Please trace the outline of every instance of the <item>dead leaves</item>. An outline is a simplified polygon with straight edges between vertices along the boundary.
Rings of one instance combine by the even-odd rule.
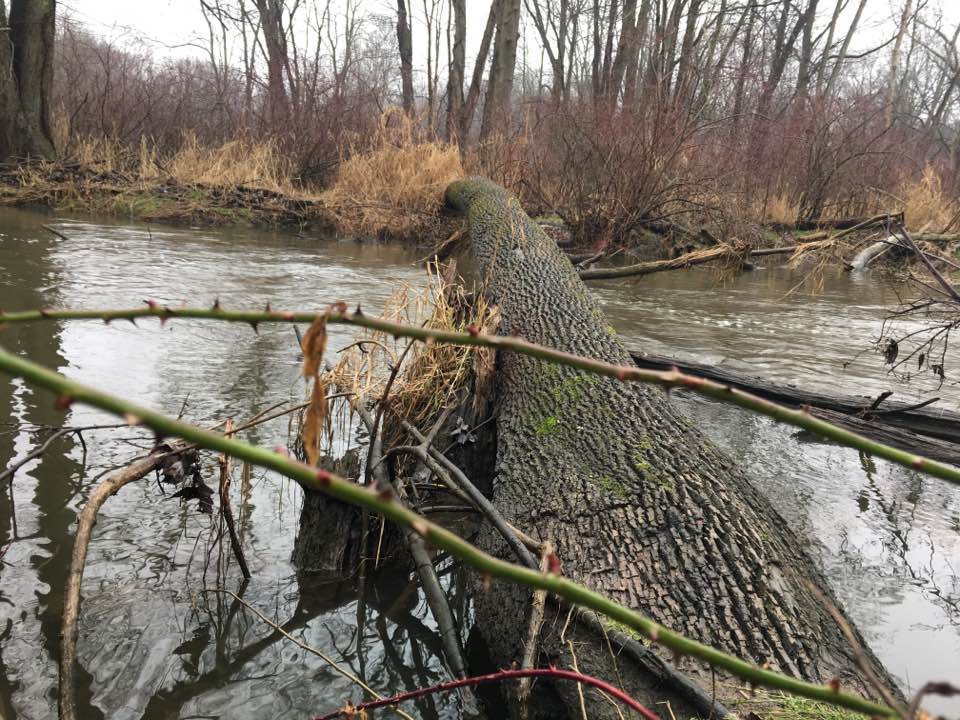
[[[319,375],[327,342],[326,316],[322,315],[315,319],[302,341],[302,347],[304,359],[303,372],[304,376],[313,379],[313,386],[300,435],[309,464],[316,466],[320,456],[320,446],[324,428],[328,414],[328,406],[327,393],[328,381]]]
[[[327,342],[327,327],[325,315],[318,315],[305,335],[302,342],[302,349],[304,358],[303,375],[308,378],[316,378],[319,372]]]

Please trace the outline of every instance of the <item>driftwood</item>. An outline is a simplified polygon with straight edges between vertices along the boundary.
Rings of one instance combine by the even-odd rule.
[[[885,442],[893,431],[905,431],[909,440],[919,445],[935,439],[944,442],[924,446],[937,452],[945,462],[955,462],[960,450],[960,413],[931,407],[936,398],[922,405],[886,399],[877,405],[875,399],[865,396],[839,396],[772,382],[763,378],[717,366],[690,361],[681,361],[670,357],[633,350],[630,355],[638,366],[658,370],[668,370],[674,368],[738,388],[772,401],[793,406],[806,406],[827,412],[834,416],[860,417],[863,423],[856,423],[857,431]],[[845,424],[852,429],[851,421]],[[918,446],[916,451],[923,454]]]

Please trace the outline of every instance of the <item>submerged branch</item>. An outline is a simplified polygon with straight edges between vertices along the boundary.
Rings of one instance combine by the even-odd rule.
[[[225,453],[291,478],[307,489],[324,492],[335,498],[379,513],[404,528],[412,529],[433,546],[446,550],[484,574],[552,592],[571,603],[591,609],[636,631],[648,639],[680,654],[694,657],[752,683],[780,689],[790,693],[875,716],[895,716],[896,710],[841,691],[835,686],[810,683],[765,669],[670,630],[644,615],[564,577],[551,573],[546,574],[512,564],[487,554],[448,530],[431,522],[400,504],[393,495],[376,488],[366,488],[322,469],[313,468],[274,451],[261,448],[197,427],[69,379],[54,371],[10,353],[0,351],[0,371],[58,393],[57,407],[65,409],[73,402],[84,403],[124,417],[130,422],[146,425],[164,435],[178,437],[206,448]],[[79,591],[79,576],[69,579],[76,583]],[[106,489],[100,502],[110,494]]]

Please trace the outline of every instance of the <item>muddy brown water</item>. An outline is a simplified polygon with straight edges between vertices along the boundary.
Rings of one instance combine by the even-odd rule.
[[[79,645],[81,714],[85,718],[304,718],[361,698],[355,686],[224,596],[205,599],[199,591],[216,583],[218,564],[206,558],[214,536],[210,518],[163,496],[154,481],[128,486],[105,505],[95,532],[85,576]],[[710,436],[741,462],[795,530],[876,652],[908,689],[931,679],[960,679],[960,491],[944,483],[813,439],[740,410],[676,394],[674,398]],[[254,230],[175,229],[59,218],[0,209],[0,308],[131,306],[147,298],[240,307],[319,308],[336,298],[378,309],[400,282],[423,283],[415,254],[402,249]],[[711,272],[696,270],[593,284],[612,326],[633,346],[746,368],[780,381],[848,393],[873,393],[892,388],[904,399],[928,396],[936,387],[927,376],[902,386],[891,379],[871,345],[886,309],[904,291],[873,275],[827,277],[822,292],[786,294],[800,278],[789,270],[765,268],[720,285]],[[202,423],[250,416],[269,404],[303,397],[295,339],[289,326],[250,328],[199,322],[112,324],[77,322],[10,327],[0,332],[0,345],[77,378],[171,413]],[[383,693],[412,689],[448,678],[430,612],[406,576],[381,575],[363,591],[354,583],[322,578],[299,579],[289,560],[301,497],[295,484],[256,470],[248,483],[235,476],[235,509],[254,578],[243,588],[235,566],[226,566],[226,585],[301,640],[327,653]],[[47,718],[56,713],[56,659],[63,584],[71,550],[74,518],[99,474],[139,454],[152,442],[144,430],[126,429],[86,432],[87,452],[72,437],[60,440],[0,490],[0,718]],[[43,441],[36,428],[65,422],[49,393],[0,377],[0,467],[26,455]],[[460,699],[450,694],[422,700],[407,709],[418,717],[460,717]],[[469,616],[458,567],[447,561],[440,567],[458,617]],[[246,433],[248,440],[270,447],[287,440],[287,420],[277,420]],[[114,421],[98,411],[74,406],[65,419],[71,426]],[[960,410],[960,392],[950,384],[937,390],[947,407]],[[353,333],[340,326],[331,329],[331,351],[349,344]],[[929,707],[956,714],[959,705],[934,700]],[[49,222],[70,238],[65,241],[40,228]]]

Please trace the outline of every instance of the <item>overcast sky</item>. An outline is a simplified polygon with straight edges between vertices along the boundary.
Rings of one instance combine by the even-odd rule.
[[[207,29],[197,0],[59,0],[61,9],[99,35],[144,42],[160,54],[178,55],[182,54],[199,55],[200,50],[186,46],[192,41],[199,39]],[[851,52],[856,52],[886,39],[892,28],[891,19],[898,14],[904,0],[869,0]],[[468,57],[475,54],[490,5],[489,0],[467,0],[468,18]],[[927,5],[941,8],[946,19],[954,23],[960,20],[960,0],[928,0]],[[390,15],[395,13],[396,5],[392,0],[362,0],[362,11]],[[419,49],[422,45],[415,37],[423,32],[422,3],[413,0],[414,26],[414,49]],[[848,11],[851,16],[855,2],[848,2]],[[832,6],[832,2],[821,3],[826,8]]]

